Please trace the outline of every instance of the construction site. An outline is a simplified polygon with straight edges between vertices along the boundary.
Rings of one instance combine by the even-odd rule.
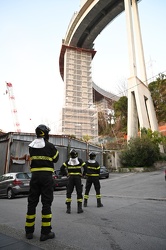
[[[61,128],[61,134],[58,138],[52,135],[54,139],[54,144],[59,146],[60,148],[65,146],[66,153],[62,153],[67,157],[68,148],[72,147],[76,147],[85,158],[87,157],[89,150],[98,151],[99,162],[103,165],[103,149],[102,145],[98,146],[91,145],[87,142],[81,142],[86,135],[93,140],[99,137],[98,126],[98,115],[100,111],[106,116],[112,111],[114,102],[118,101],[119,97],[111,93],[104,90],[95,84],[92,79],[92,61],[96,53],[94,46],[94,41],[100,32],[117,16],[125,10],[124,1],[119,1],[114,5],[111,0],[108,4],[107,1],[99,1],[99,3],[88,1],[83,1],[79,12],[75,13],[70,23],[65,37],[62,42],[59,58],[59,71],[65,87],[64,100],[62,109]],[[158,131],[158,126],[151,96],[147,86],[143,52],[142,47],[141,33],[139,29],[131,29],[132,17],[126,22],[130,29],[128,43],[132,43],[130,54],[130,76],[128,80],[128,120],[127,133],[128,139],[138,135],[139,128],[149,128],[154,131]],[[28,143],[36,134],[30,134],[22,133],[18,117],[18,112],[16,106],[15,98],[13,90],[13,86],[11,82],[6,82],[6,92],[9,98],[14,124],[14,133],[1,133],[0,143],[2,156],[4,152],[5,169],[2,172],[11,170],[11,162],[12,157],[19,159],[27,155],[28,151],[21,152],[22,141]],[[139,22],[137,7],[137,1],[131,6],[126,0],[127,17],[130,17],[132,10],[134,13],[137,26]],[[13,138],[19,142],[13,152],[9,154],[9,149],[13,142]],[[134,44],[134,32],[135,30],[139,38],[139,44]],[[135,51],[139,50],[140,60],[137,64],[135,60]],[[65,137],[70,143],[72,137],[72,143],[63,144]],[[159,130],[165,134],[165,124]],[[142,69],[138,78],[137,67]],[[59,137],[61,141],[59,144],[57,142]]]
[[[93,83],[91,90],[89,88],[92,98],[92,105],[89,109],[85,109],[86,103],[80,109],[78,106],[74,110],[74,112],[72,108],[65,109],[64,111],[69,120],[70,124],[71,124],[68,129],[68,134],[56,135],[50,135],[49,141],[53,143],[57,148],[60,153],[60,158],[57,165],[55,163],[55,169],[59,167],[66,159],[71,148],[77,149],[79,156],[84,159],[88,159],[88,155],[90,151],[95,151],[97,154],[97,159],[100,164],[110,167],[110,160],[106,158],[106,155],[104,154],[103,147],[87,141],[79,140],[84,133],[88,135],[88,125],[90,134],[91,130],[95,131],[93,127],[91,128],[92,124],[98,127],[98,112],[102,111],[106,115],[108,115],[108,110],[112,108],[113,102],[118,99],[116,96],[110,93],[103,90]],[[21,171],[28,172],[30,169],[30,161],[28,147],[29,143],[36,138],[35,133],[28,133],[22,132],[18,117],[18,112],[17,110],[15,97],[14,95],[13,84],[9,82],[6,82],[6,94],[8,95],[11,108],[12,118],[13,116],[14,129],[15,131],[6,133],[1,130],[0,137],[0,151],[1,163],[0,174],[1,174],[13,171]],[[71,95],[75,96],[74,90],[70,92],[69,98],[67,103],[73,102]],[[112,162],[114,162],[113,166],[117,167],[115,160],[115,154],[111,157],[113,157]],[[98,139],[98,128],[95,135]],[[75,117],[75,122],[73,122],[73,117]],[[85,122],[85,127],[81,124]],[[75,126],[80,123],[80,126],[77,127]],[[74,138],[70,135],[75,135],[75,138]],[[76,101],[75,105],[78,103]],[[87,120],[84,118],[87,117]]]

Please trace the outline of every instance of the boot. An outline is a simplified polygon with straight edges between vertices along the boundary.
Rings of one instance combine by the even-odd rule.
[[[29,239],[33,239],[33,233],[26,233],[26,238]]]
[[[46,240],[55,238],[55,233],[53,232],[49,232],[47,235],[43,234],[41,234],[40,239],[40,241],[46,241]]]
[[[78,206],[77,213],[83,213],[82,204],[82,202],[78,202]]]
[[[98,198],[97,201],[97,207],[103,207],[103,204],[101,202],[101,198]]]
[[[89,200],[85,199],[84,200],[84,207],[87,207],[87,201]]]
[[[68,202],[66,203],[67,207],[66,213],[70,214],[71,212],[71,202]]]

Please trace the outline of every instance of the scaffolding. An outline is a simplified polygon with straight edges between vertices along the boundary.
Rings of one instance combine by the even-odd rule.
[[[96,107],[93,104],[92,78],[91,74],[91,70],[92,52],[90,51],[86,51],[77,48],[67,47],[65,52],[64,67],[64,81],[66,86],[65,91],[65,99],[64,106],[62,112],[62,134],[72,135],[74,134],[77,138],[81,138],[86,135],[91,136],[89,137],[94,137],[98,136],[98,116]]]

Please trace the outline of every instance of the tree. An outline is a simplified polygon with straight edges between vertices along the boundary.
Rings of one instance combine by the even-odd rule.
[[[127,109],[128,103],[128,99],[126,96],[122,96],[118,101],[114,102],[113,107],[114,113],[110,115],[108,120],[106,120],[103,113],[99,111],[99,117],[98,115],[99,121],[99,134],[101,135],[112,134],[112,131],[114,131],[114,134],[119,135],[121,131],[121,134],[125,132],[127,132],[127,125],[128,107]],[[151,93],[157,118],[159,124],[164,123],[166,122],[166,75],[162,74],[159,74],[159,75],[154,82],[150,83],[148,87]],[[111,124],[110,120],[114,120],[114,124]]]
[[[83,135],[82,137],[83,141],[88,142],[91,138],[91,136],[87,135]]]
[[[120,83],[119,81],[120,85],[119,83],[116,88],[116,92],[118,93],[118,96],[127,96],[127,91],[128,93],[127,87],[128,83],[127,85],[127,79],[125,78],[123,79],[121,79]]]
[[[140,138],[141,137],[132,138],[127,145],[127,148],[121,152],[120,157],[121,164],[126,167],[149,167],[153,165],[160,157],[159,146],[151,140],[148,136],[145,136]]]
[[[154,162],[160,159],[165,156],[161,154],[159,149],[159,145],[164,145],[166,140],[166,137],[161,135],[162,134],[157,131],[153,131],[150,129],[142,128],[141,131],[141,137],[132,138],[127,145],[125,150],[123,150],[120,156],[120,159],[123,166],[132,167],[145,167],[152,166]]]
[[[104,135],[104,132],[107,126],[107,121],[106,120],[103,112],[98,112],[98,131],[99,135]]]
[[[114,103],[114,108],[116,120],[116,124],[117,123],[121,124],[121,131],[126,132],[127,130],[127,114],[128,110],[127,108],[128,102],[128,98],[126,96],[122,96],[118,101]]]
[[[105,115],[104,112],[98,112],[98,127],[99,135],[111,135],[112,133],[112,128],[111,121],[113,116],[114,115],[110,114]]]
[[[158,144],[156,145],[162,144],[166,141],[165,140],[166,137],[161,134],[161,133],[157,131],[152,131],[149,127],[148,129],[144,128],[142,128],[141,131],[141,137],[144,138],[149,138],[153,143]]]
[[[151,93],[152,98],[153,100],[154,106],[156,113],[157,119],[159,123],[164,122],[166,122],[166,75],[162,74],[158,74],[160,75],[156,78],[156,81],[151,82],[148,87]]]

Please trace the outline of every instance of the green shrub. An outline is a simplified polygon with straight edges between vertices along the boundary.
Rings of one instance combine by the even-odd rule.
[[[121,164],[125,167],[148,167],[153,165],[160,157],[160,152],[158,144],[154,143],[151,139],[146,137],[141,138],[139,137],[135,137],[137,138],[132,138],[129,142],[126,149],[121,152],[120,157]]]
[[[160,158],[161,161],[166,161],[166,154],[165,153],[161,153]]]

